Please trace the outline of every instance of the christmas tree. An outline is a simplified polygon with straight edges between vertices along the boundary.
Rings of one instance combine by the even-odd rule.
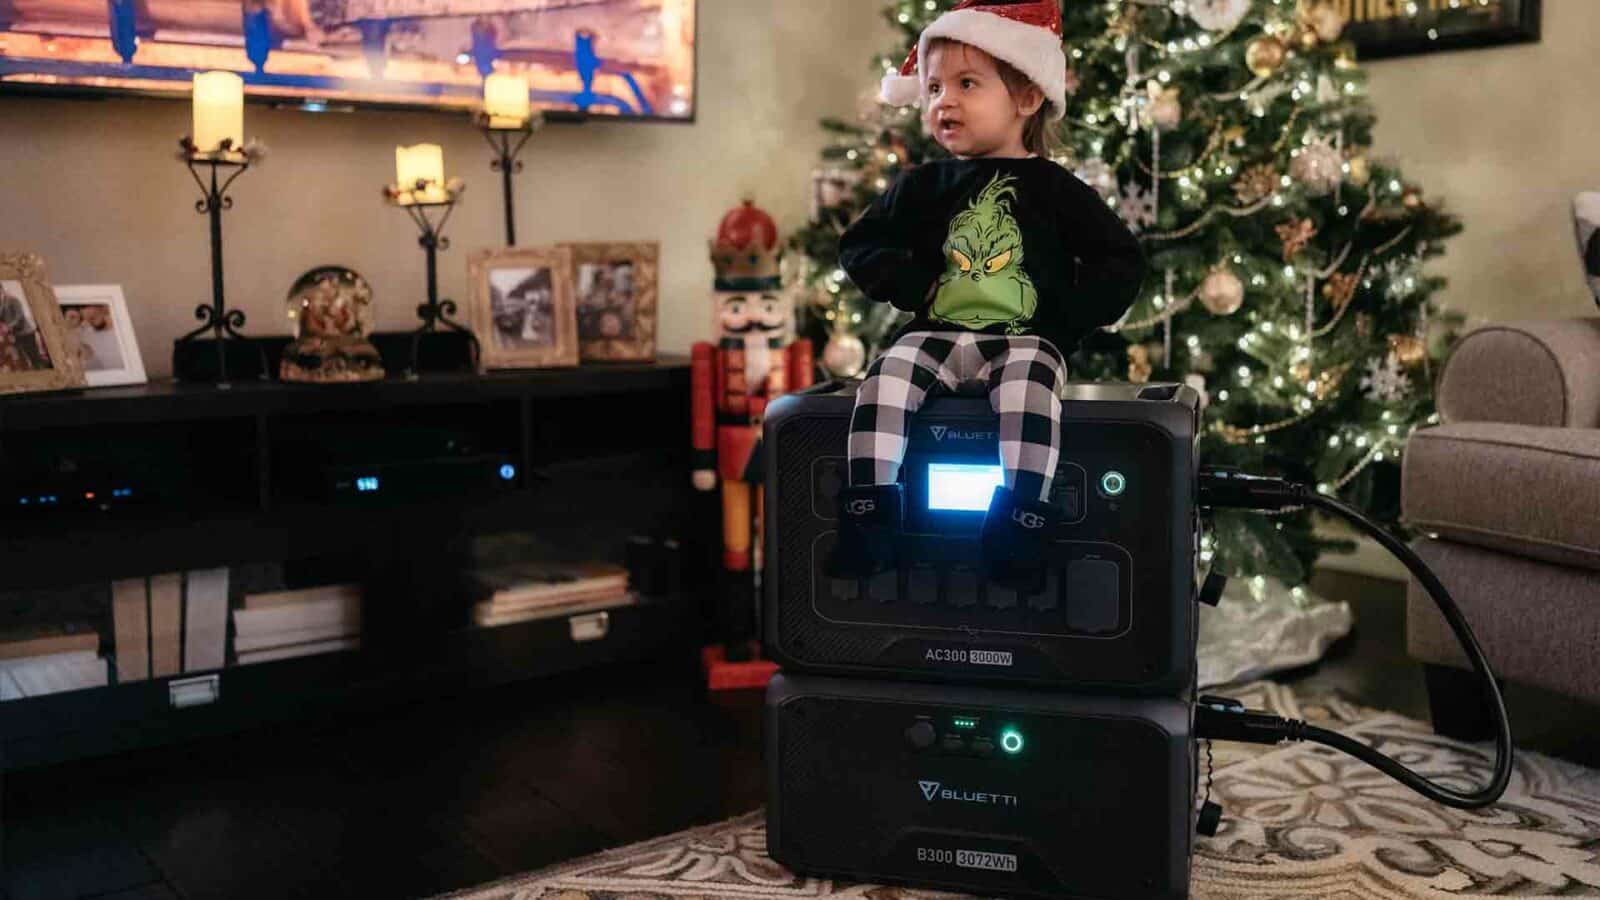
[[[1411,431],[1439,421],[1433,409],[1432,378],[1463,317],[1440,309],[1432,297],[1445,283],[1422,269],[1461,226],[1414,183],[1372,153],[1373,112],[1337,5],[1331,0],[1101,0],[1064,3],[1064,38],[1069,64],[1069,112],[1056,135],[1055,160],[1100,192],[1141,239],[1154,273],[1124,320],[1091,337],[1070,360],[1074,380],[1188,381],[1207,399],[1201,457],[1207,464],[1289,475],[1373,513],[1396,529],[1398,462]],[[895,309],[866,300],[836,265],[838,235],[901,171],[944,153],[921,128],[920,111],[863,103],[855,121],[825,120],[835,139],[815,174],[813,220],[795,236],[803,330],[823,347],[822,364],[836,377],[855,377],[897,320]],[[1271,577],[1299,591],[1319,553],[1349,544],[1315,536],[1309,509],[1270,515],[1217,512],[1200,554],[1227,574]],[[898,68],[920,33],[954,0],[898,0],[884,11],[902,41],[873,63],[873,78]]]

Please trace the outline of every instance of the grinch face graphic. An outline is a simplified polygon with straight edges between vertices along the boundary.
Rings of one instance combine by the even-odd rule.
[[[953,219],[943,249],[947,267],[940,279],[929,317],[977,330],[996,324],[1008,324],[1007,333],[1021,332],[1023,322],[1033,317],[1037,306],[1037,291],[1023,268],[1023,245],[1019,226],[1011,212],[1009,198],[1016,196],[1013,176],[997,174],[969,206]]]

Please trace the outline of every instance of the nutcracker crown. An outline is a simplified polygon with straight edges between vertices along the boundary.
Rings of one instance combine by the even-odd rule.
[[[724,217],[710,246],[711,258],[716,273],[715,289],[720,291],[737,290],[766,290],[780,287],[780,261],[782,249],[776,224],[770,216],[748,199]]]

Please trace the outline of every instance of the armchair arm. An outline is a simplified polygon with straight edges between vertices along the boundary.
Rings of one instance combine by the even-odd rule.
[[[1459,341],[1442,368],[1437,387],[1437,406],[1443,423],[1471,421],[1508,423],[1551,427],[1600,428],[1600,317],[1549,320],[1526,320],[1497,323],[1474,330]]]

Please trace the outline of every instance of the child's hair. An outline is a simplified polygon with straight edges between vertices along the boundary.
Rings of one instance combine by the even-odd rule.
[[[934,38],[929,43],[929,57],[936,47],[957,47],[982,53],[993,61],[999,74],[1009,93],[1014,99],[1031,87],[1038,88],[1032,80],[1009,62],[994,56],[981,48],[949,38]],[[1048,98],[1023,126],[1023,143],[1026,150],[1041,157],[1049,157],[1056,141],[1049,126],[1050,105]]]

